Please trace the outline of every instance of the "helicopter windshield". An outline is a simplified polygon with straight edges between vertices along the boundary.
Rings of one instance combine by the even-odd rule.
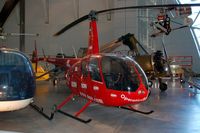
[[[31,64],[27,58],[21,53],[16,51],[8,50],[9,51],[5,50],[5,51],[0,50],[0,100],[20,100],[29,98],[33,97],[35,85],[35,81],[34,76],[32,69]]]
[[[105,83],[107,87],[107,88],[117,90],[124,91],[128,91],[133,92],[137,90],[141,83],[143,83],[147,88],[147,81],[145,75],[141,69],[138,64],[131,59],[125,56],[121,58],[120,58],[116,56],[103,56],[102,59],[101,66],[102,64],[102,71]]]

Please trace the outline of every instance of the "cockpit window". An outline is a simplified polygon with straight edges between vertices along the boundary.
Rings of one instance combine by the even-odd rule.
[[[82,61],[81,66],[81,71],[84,77],[86,77],[88,75],[87,66],[87,61]]]
[[[126,62],[128,66],[133,66],[131,67],[128,68],[132,71],[129,72],[134,73],[138,73],[136,74],[140,76],[137,78],[141,78],[139,79],[141,83],[143,83],[146,87],[147,89],[148,87],[147,80],[147,76],[146,78],[145,74],[143,70],[139,65],[140,64],[135,64],[133,65],[133,61],[128,59],[127,58]]]
[[[1,94],[5,94],[2,96],[0,94],[0,100],[6,100],[23,99],[32,97],[34,92],[35,84],[34,74],[32,69],[30,61],[22,54],[18,52],[14,51],[0,51],[0,90]]]
[[[102,80],[100,75],[98,63],[98,59],[96,58],[90,58],[89,68],[90,74],[92,79],[96,81],[100,81],[101,83]]]
[[[102,71],[105,83],[107,87],[107,88],[116,90],[125,91],[136,91],[140,84],[142,79],[140,79],[138,74],[137,69],[133,61],[126,58],[121,58],[114,56],[104,56],[106,57],[102,57],[102,61],[101,63],[102,67]]]
[[[24,65],[24,60],[22,56],[17,56],[17,54],[5,53],[1,52],[0,55],[0,66],[11,66],[16,65],[14,66],[19,65],[17,66],[21,65]]]

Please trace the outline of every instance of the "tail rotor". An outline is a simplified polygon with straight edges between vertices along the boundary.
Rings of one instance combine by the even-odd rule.
[[[37,74],[38,61],[39,61],[37,48],[36,41],[35,39],[34,47],[35,47],[32,54],[32,63],[35,64],[35,71]]]

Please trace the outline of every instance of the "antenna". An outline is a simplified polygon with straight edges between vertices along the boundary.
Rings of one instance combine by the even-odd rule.
[[[65,58],[64,55],[62,47],[61,48],[61,52],[62,58]]]
[[[72,46],[73,51],[75,56],[75,58],[77,58],[77,54],[75,48]]]

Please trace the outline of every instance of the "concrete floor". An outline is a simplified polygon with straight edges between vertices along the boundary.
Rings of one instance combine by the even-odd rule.
[[[46,119],[33,109],[29,105],[27,108],[17,111],[12,112],[0,113],[0,133],[7,131],[17,132],[32,133],[100,133],[104,132],[105,133],[153,133],[195,133],[200,132],[200,94],[193,95],[194,89],[188,88],[188,85],[181,86],[178,79],[173,81],[166,81],[169,87],[167,91],[163,93],[160,92],[156,85],[153,86],[151,95],[148,101],[136,106],[141,110],[154,110],[155,112],[149,115],[144,115],[140,114],[117,108],[107,107],[101,106],[97,104],[93,104],[87,108],[87,110],[82,114],[80,116],[85,119],[92,118],[92,121],[88,124],[84,124],[80,122],[65,116],[59,113],[56,113],[54,119],[50,121]],[[64,83],[62,83],[56,87],[53,87],[51,82],[46,82],[42,81],[37,83],[37,87],[35,99],[36,104],[44,107],[45,112],[50,113],[52,106],[61,102],[69,94],[69,90],[65,87]],[[76,98],[76,101],[72,101],[66,106],[62,109],[71,113],[78,110],[85,102],[85,100],[81,98]]]

